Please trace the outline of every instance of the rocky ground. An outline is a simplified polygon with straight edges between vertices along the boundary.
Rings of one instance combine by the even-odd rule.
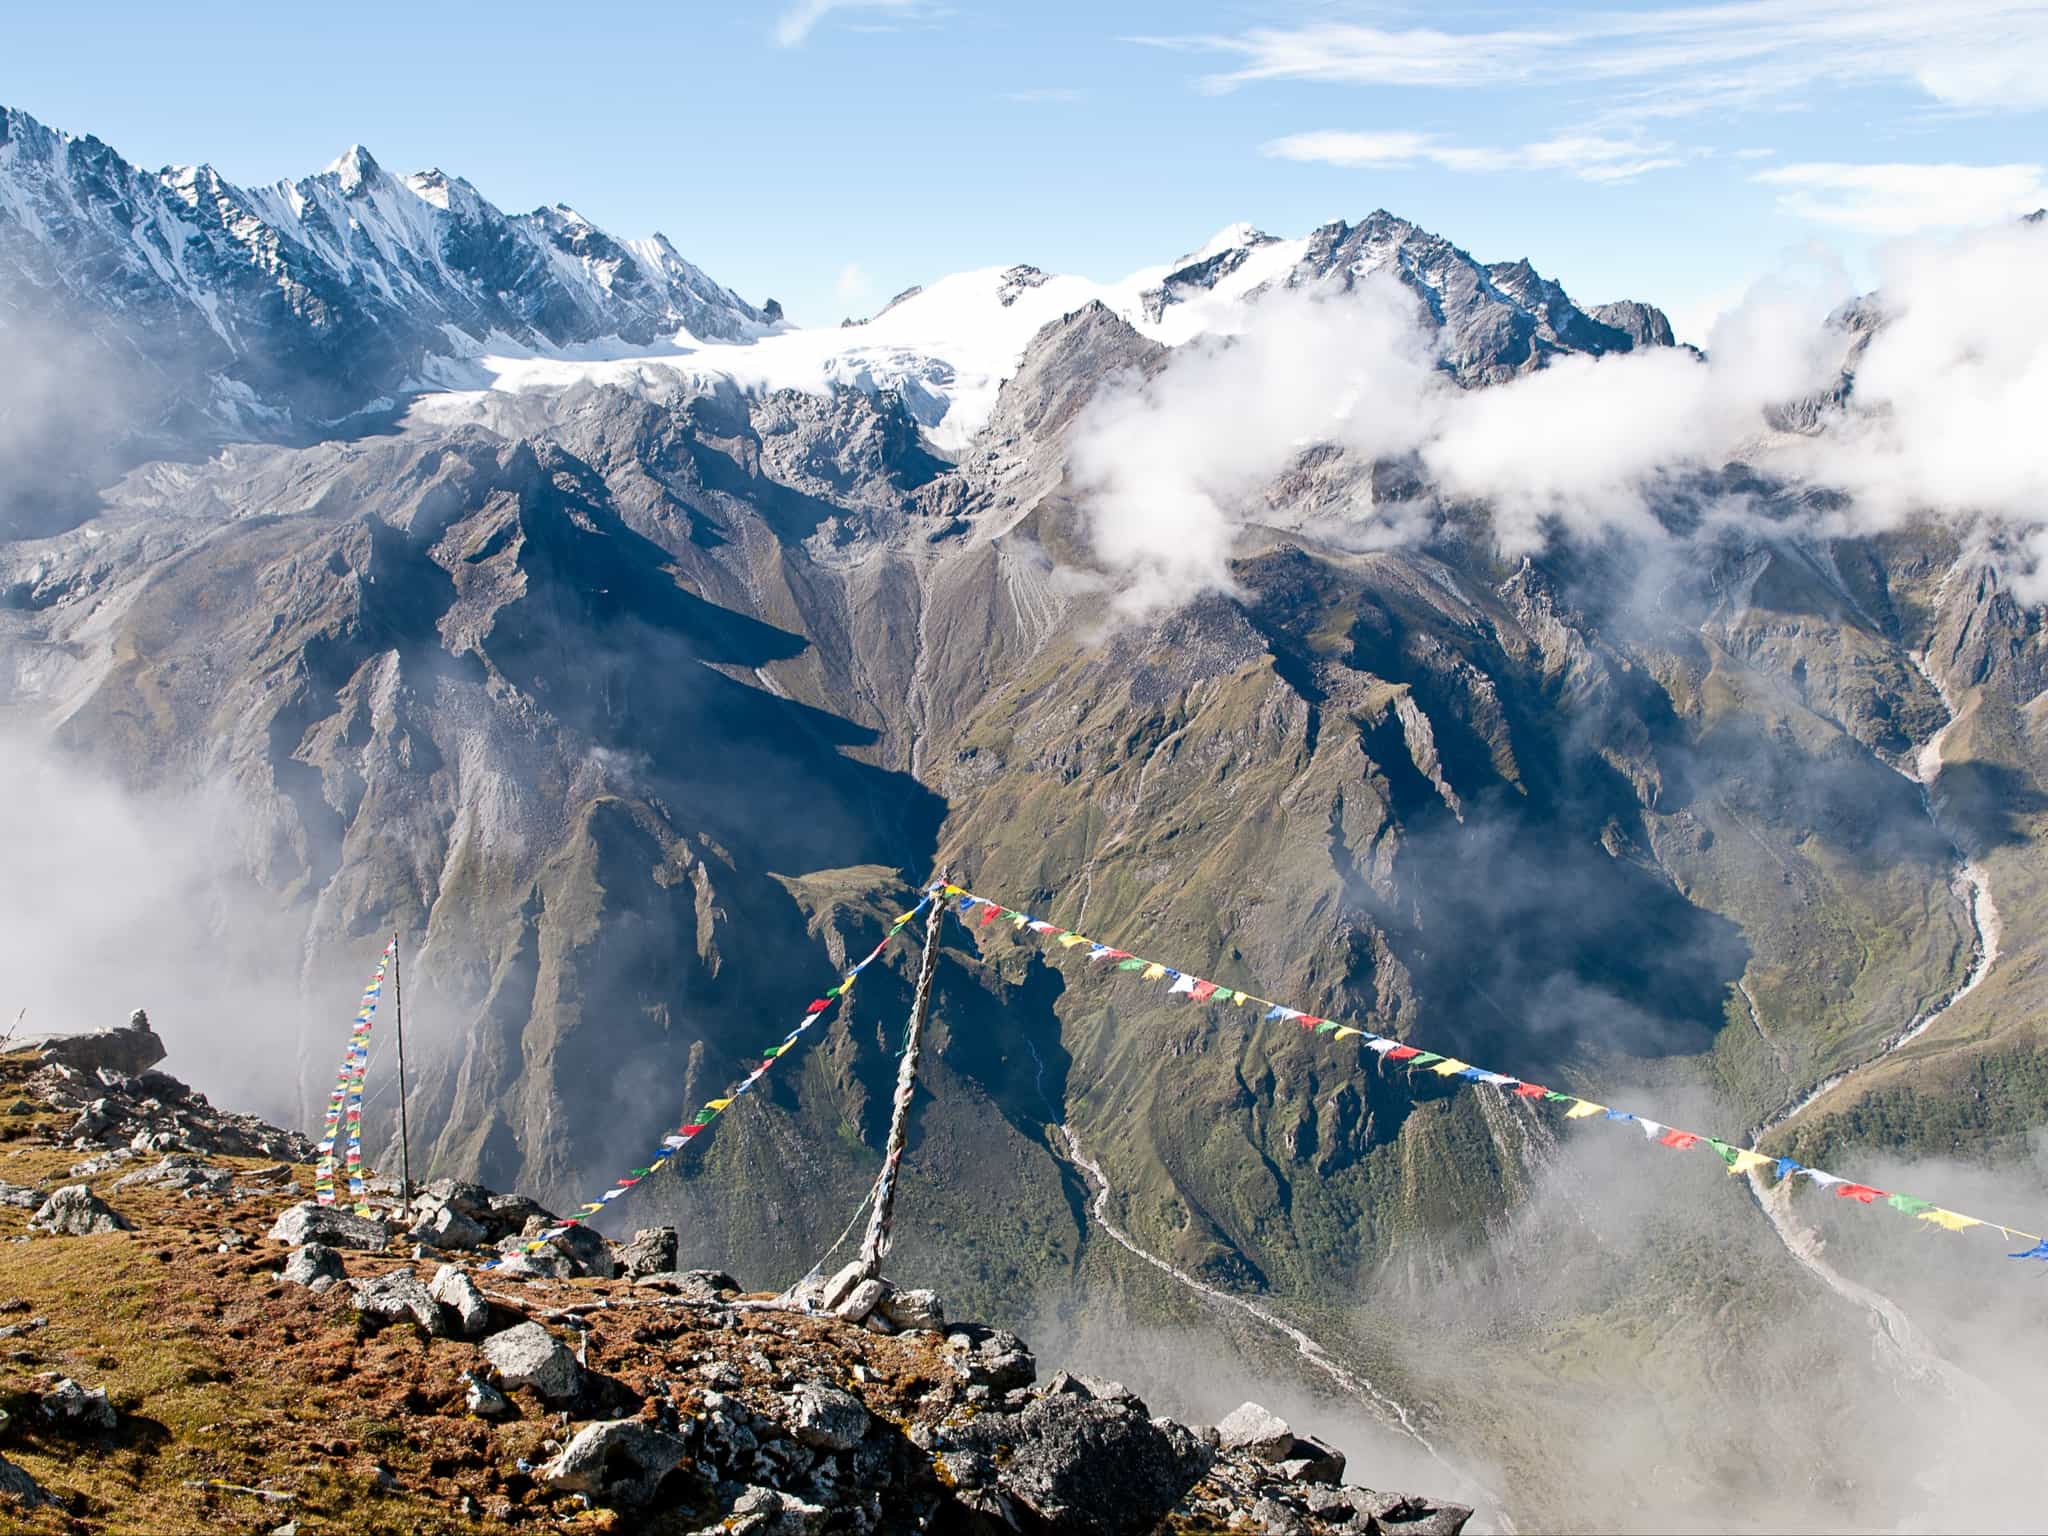
[[[374,1218],[312,1204],[304,1139],[218,1109],[153,1067],[162,1051],[142,1019],[132,1029],[0,1056],[0,1526],[49,1532],[488,1532],[519,1528],[664,1532],[1076,1531],[1376,1532],[1455,1536],[1469,1510],[1344,1483],[1344,1456],[1250,1402],[1210,1428],[1155,1418],[1127,1387],[1059,1372],[1043,1383],[1027,1345],[1006,1330],[950,1320],[939,1297],[836,1274],[776,1297],[710,1271],[675,1272],[675,1233],[654,1228],[621,1245],[580,1228],[526,1251],[553,1218],[529,1200],[443,1180],[404,1210],[388,1185],[373,1200]]]

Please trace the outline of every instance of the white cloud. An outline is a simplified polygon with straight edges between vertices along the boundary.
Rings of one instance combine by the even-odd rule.
[[[1357,132],[1326,130],[1289,135],[1266,143],[1262,152],[1271,157],[1357,168],[1397,169],[1428,163],[1453,172],[1556,171],[1597,182],[1624,180],[1681,163],[1667,145],[1588,134],[1567,134],[1513,148],[1455,145],[1433,135],[1411,131]]]
[[[1806,473],[1851,494],[1855,516],[1866,525],[1883,525],[1919,511],[1935,511],[1966,522],[1989,516],[2012,528],[2037,557],[2031,572],[2008,572],[2027,602],[2048,600],[2048,570],[2037,558],[2048,553],[2048,457],[2039,450],[2040,423],[2048,417],[2048,289],[2040,280],[2048,265],[2048,223],[2004,226],[1948,240],[1900,242],[1885,252],[1878,294],[1887,320],[1857,363],[1852,409],[1829,432],[1802,444],[1797,462]]]
[[[1255,509],[1259,491],[1303,448],[1338,439],[1372,452],[1396,453],[1420,436],[1437,387],[1431,340],[1416,323],[1413,297],[1384,274],[1371,274],[1342,299],[1316,299],[1283,292],[1261,306],[1252,328],[1232,339],[1191,341],[1158,378],[1107,390],[1085,414],[1070,440],[1070,470],[1089,502],[1095,552],[1121,583],[1116,607],[1127,616],[1147,617],[1207,590],[1231,590],[1228,557],[1239,526]]]
[[[1732,0],[1629,12],[1563,12],[1553,24],[1498,30],[1395,29],[1340,23],[1254,28],[1238,33],[1138,39],[1155,45],[1234,56],[1237,67],[1206,77],[1204,85],[1219,92],[1267,80],[1301,80],[1381,86],[1463,89],[1517,85],[1592,84],[1614,93],[1607,116],[1659,116],[1778,101],[1817,86],[1884,82],[1910,85],[1942,105],[1972,109],[2030,109],[2048,105],[2048,9],[2035,0],[1948,0],[1932,11],[1918,0]]]
[[[801,0],[778,18],[774,32],[776,42],[783,47],[799,47],[828,15],[841,11],[877,11],[914,12],[922,8],[922,0]]]
[[[1994,552],[2022,601],[2048,601],[2048,458],[2037,445],[2048,392],[2048,220],[1888,246],[1876,301],[1885,318],[1856,362],[1850,399],[1814,433],[1771,433],[1766,408],[1817,395],[1838,379],[1849,336],[1822,323],[1852,292],[1845,270],[1823,246],[1793,253],[1798,266],[1759,282],[1706,327],[1707,361],[1672,348],[1565,360],[1503,385],[1461,391],[1438,368],[1414,295],[1377,271],[1343,297],[1281,291],[1253,309],[1248,329],[1231,341],[1189,344],[1154,379],[1108,390],[1077,424],[1070,448],[1098,556],[1121,585],[1120,610],[1144,617],[1208,590],[1231,590],[1230,558],[1244,526],[1274,518],[1268,491],[1308,447],[1344,448],[1354,464],[1413,454],[1441,494],[1489,507],[1496,541],[1510,555],[1540,548],[1556,531],[1592,535],[1615,529],[1661,537],[1653,509],[1674,475],[1713,471],[1739,458],[1789,482],[1837,489],[1847,505],[1813,513],[1817,534],[1860,533],[1918,514],[1946,516],[1978,547]],[[1379,506],[1356,484],[1317,513],[1319,530],[1358,544],[1398,542],[1427,522],[1428,506]],[[1740,498],[1717,512],[1722,519],[1752,515]]]
[[[1997,223],[2048,204],[2048,178],[2039,164],[1974,165],[1890,163],[1880,164],[1800,163],[1757,173],[1751,180],[1780,189],[1779,204],[1792,213],[1814,221],[1881,235],[1896,235]]]

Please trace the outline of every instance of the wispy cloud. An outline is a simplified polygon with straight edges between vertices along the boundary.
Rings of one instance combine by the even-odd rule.
[[[1921,0],[1732,0],[1721,4],[1667,7],[1623,13],[1562,12],[1554,23],[1500,30],[1397,29],[1342,23],[1248,29],[1239,33],[1140,38],[1142,43],[1235,58],[1236,66],[1204,77],[1205,87],[1223,92],[1259,81],[1286,80],[1446,89],[1567,84],[1596,85],[1614,93],[1609,111],[1616,117],[1678,115],[1719,107],[1780,101],[1822,84],[1907,83],[1942,105],[1970,110],[2029,109],[2048,105],[2048,9],[2036,0],[1946,0],[1932,12]]]
[[[2041,164],[2020,163],[1996,165],[1887,163],[1877,164],[1797,163],[1757,173],[1751,180],[1780,189],[1778,203],[1789,212],[1813,221],[1879,235],[1896,235],[1999,223],[2048,204],[2048,175]]]
[[[926,8],[922,0],[802,0],[783,13],[775,23],[774,38],[781,47],[796,47],[805,42],[815,28],[830,15],[836,12],[870,11],[917,13]]]
[[[1467,146],[1447,142],[1431,134],[1408,131],[1369,132],[1317,131],[1290,135],[1268,142],[1262,149],[1268,157],[1354,168],[1403,169],[1426,163],[1453,172],[1554,171],[1595,182],[1622,181],[1681,163],[1668,145],[1589,134],[1566,134],[1516,147]]]
[[[857,300],[872,294],[873,282],[869,274],[857,263],[848,263],[840,272],[835,282],[835,295],[843,300]]]

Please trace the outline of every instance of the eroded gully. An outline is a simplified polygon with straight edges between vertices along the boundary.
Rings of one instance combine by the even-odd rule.
[[[1407,1408],[1368,1379],[1341,1364],[1312,1336],[1269,1309],[1248,1298],[1214,1287],[1139,1245],[1105,1214],[1112,1187],[1099,1163],[1087,1154],[1072,1127],[1063,1123],[1057,1126],[1073,1163],[1084,1171],[1096,1190],[1087,1210],[1094,1223],[1127,1252],[1215,1306],[1236,1309],[1289,1340],[1304,1360],[1349,1395],[1369,1403],[1386,1426],[1410,1438],[1457,1481],[1485,1500],[1484,1514],[1499,1529],[1512,1535],[1515,1526],[1494,1496],[1466,1472],[1447,1461],[1417,1425]]]
[[[1925,814],[1949,840],[1958,860],[1952,883],[1973,924],[1973,963],[1960,985],[1938,1004],[1907,1023],[1869,1057],[1826,1078],[1764,1120],[1752,1132],[1752,1144],[1790,1121],[1820,1098],[1914,1041],[1982,984],[1998,958],[2002,926],[1986,872],[1942,826],[1936,788],[1943,764],[1943,746],[1958,717],[1953,699],[1920,653],[1910,660],[1941,699],[1949,719],[1920,749],[1910,768],[1891,765],[1919,786]],[[1874,1331],[1896,1365],[1911,1376],[1935,1382],[1951,1396],[1966,1380],[1935,1352],[1896,1303],[1888,1297],[1845,1276],[1825,1259],[1821,1234],[1798,1218],[1791,1205],[1789,1179],[1766,1186],[1759,1169],[1749,1174],[1751,1194],[1792,1258],[1835,1294],[1868,1312]],[[1752,995],[1740,988],[1757,1033],[1770,1043]]]

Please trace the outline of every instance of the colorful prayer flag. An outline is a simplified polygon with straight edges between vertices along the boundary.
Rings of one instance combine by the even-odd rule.
[[[1930,1222],[1950,1231],[1960,1231],[1983,1224],[1976,1219],[1937,1207],[1919,1214],[1918,1219]]]

